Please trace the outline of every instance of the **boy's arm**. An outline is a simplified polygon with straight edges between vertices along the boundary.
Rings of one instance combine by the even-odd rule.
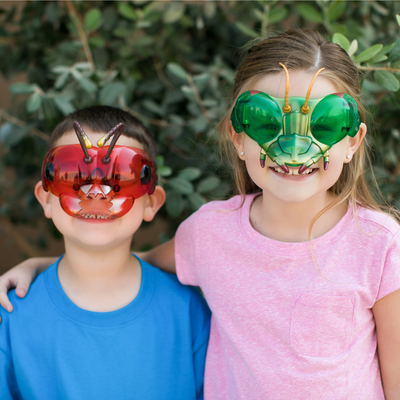
[[[174,253],[175,249],[174,242],[174,238],[163,244],[158,246],[147,252],[135,252],[135,254],[143,260],[154,266],[159,268],[164,271],[176,274],[175,259],[175,255]]]
[[[8,312],[12,312],[13,308],[6,293],[13,288],[16,288],[16,294],[21,298],[25,296],[28,291],[30,285],[37,275],[45,270],[49,266],[54,263],[57,259],[52,257],[44,258],[35,257],[24,261],[8,271],[0,277],[0,303]]]

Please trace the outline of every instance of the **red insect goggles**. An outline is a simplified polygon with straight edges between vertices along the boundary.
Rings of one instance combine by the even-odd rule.
[[[101,147],[91,147],[91,143],[80,126],[75,122],[74,127],[81,144],[59,146],[49,150],[45,156],[42,167],[42,183],[45,191],[49,191],[59,198],[62,209],[70,216],[79,218],[110,219],[121,217],[127,213],[133,205],[134,201],[147,193],[153,194],[156,183],[156,176],[155,169],[150,156],[143,150],[137,148],[114,145],[125,127],[120,123],[96,143]],[[101,146],[113,135],[113,140],[110,146]]]

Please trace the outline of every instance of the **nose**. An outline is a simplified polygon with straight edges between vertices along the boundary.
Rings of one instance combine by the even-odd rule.
[[[298,156],[307,152],[310,147],[312,143],[312,139],[308,136],[300,135],[296,133],[289,135],[281,135],[278,139],[278,143],[283,153],[290,154],[291,160],[294,163],[298,162]]]
[[[105,185],[101,185],[96,183],[94,184],[81,185],[81,190],[85,193],[88,198],[95,199],[99,194],[101,198],[106,198],[106,196],[111,190],[110,186]]]

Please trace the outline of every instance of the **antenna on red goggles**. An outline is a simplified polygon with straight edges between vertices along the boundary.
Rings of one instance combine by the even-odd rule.
[[[81,146],[85,156],[84,161],[88,164],[92,162],[92,158],[89,155],[87,149],[92,147],[92,143],[90,141],[88,137],[85,133],[83,129],[77,121],[74,121],[73,126]]]
[[[103,158],[102,160],[104,164],[108,164],[110,161],[110,155],[117,141],[121,135],[125,127],[123,123],[119,123],[113,128],[97,142],[98,147],[103,147],[108,140],[113,136],[113,138],[106,154]]]

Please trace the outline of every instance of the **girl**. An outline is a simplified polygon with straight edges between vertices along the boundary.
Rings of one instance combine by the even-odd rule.
[[[176,273],[182,283],[200,286],[213,313],[205,376],[205,399],[352,399],[400,399],[400,252],[399,225],[384,213],[371,196],[364,178],[367,160],[364,139],[366,133],[365,112],[360,100],[358,70],[347,53],[338,46],[324,40],[320,33],[292,30],[260,42],[251,47],[238,69],[230,108],[219,127],[233,163],[239,195],[229,200],[208,203],[181,224],[174,239],[142,257],[165,270]],[[14,285],[22,297],[35,274],[52,260],[29,261],[4,275],[1,281],[1,304],[10,307],[5,291]]]

